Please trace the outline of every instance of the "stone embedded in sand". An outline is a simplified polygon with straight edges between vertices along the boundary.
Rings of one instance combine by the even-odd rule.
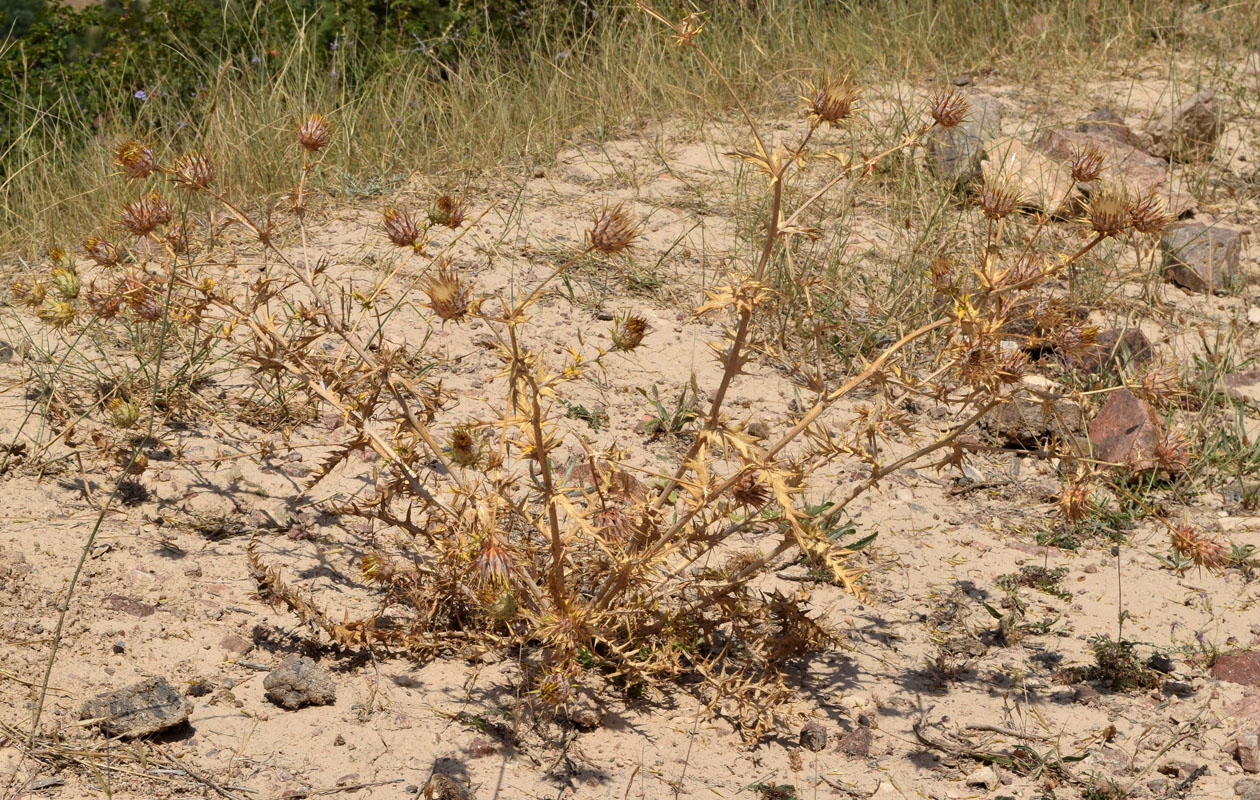
[[[817,721],[811,721],[803,726],[799,735],[800,746],[812,752],[818,752],[825,748],[828,740],[828,733],[826,727]]]
[[[458,780],[449,775],[439,773],[433,774],[424,788],[422,794],[425,800],[471,800],[472,795]]]
[[[841,738],[838,743],[836,749],[848,755],[860,758],[869,758],[873,740],[873,736],[869,727],[859,726]]]
[[[1260,772],[1260,734],[1255,730],[1245,730],[1237,733],[1230,749],[1244,771],[1250,773]]]
[[[142,618],[153,615],[155,611],[155,607],[136,598],[123,595],[114,594],[106,597],[105,606],[111,610]]]
[[[1242,652],[1219,655],[1213,663],[1211,674],[1216,679],[1254,687],[1260,687],[1260,651],[1246,651]]]
[[[1099,333],[1094,344],[1080,353],[1067,359],[1068,366],[1087,373],[1095,374],[1105,369],[1115,371],[1132,364],[1145,364],[1151,361],[1153,354],[1153,346],[1147,337],[1136,327],[1121,329],[1110,329]]]
[[[1052,216],[1061,216],[1071,209],[1075,194],[1075,184],[1065,164],[1057,161],[1011,137],[1004,137],[986,148],[987,157],[982,166],[982,172],[986,182],[1006,186],[1017,194],[1020,207],[1036,209]]]
[[[969,774],[966,779],[967,786],[982,787],[989,791],[995,790],[1000,784],[1000,779],[996,772],[992,766],[985,766]]]
[[[1170,109],[1148,127],[1144,141],[1145,149],[1151,154],[1161,159],[1183,161],[1201,161],[1209,159],[1215,150],[1222,128],[1222,116],[1213,92],[1206,88]]]
[[[1011,445],[1022,447],[1039,447],[1050,441],[1073,441],[1076,434],[1084,429],[1084,416],[1081,406],[1073,400],[1051,392],[1041,392],[1030,388],[1029,395],[1021,395],[992,409],[981,418],[980,425],[999,440]]]
[[[1260,365],[1242,372],[1232,374],[1225,377],[1223,389],[1226,395],[1232,399],[1241,402],[1251,402],[1260,403]]]
[[[1194,211],[1198,203],[1178,182],[1174,183],[1167,162],[1122,142],[1101,134],[1082,132],[1066,127],[1047,129],[1036,143],[1036,148],[1056,160],[1066,162],[1071,160],[1075,151],[1086,146],[1094,146],[1104,157],[1104,167],[1100,181],[1118,181],[1124,184],[1131,194],[1139,196],[1152,192],[1166,204],[1168,212],[1176,219]],[[1081,185],[1087,191],[1093,191],[1097,182]]]
[[[1088,134],[1102,136],[1127,146],[1140,149],[1141,145],[1141,140],[1125,123],[1122,116],[1113,109],[1105,107],[1099,107],[1092,111],[1072,126],[1075,131]]]
[[[1121,465],[1136,471],[1153,470],[1156,466],[1153,456],[1161,437],[1162,427],[1159,419],[1149,405],[1124,387],[1111,394],[1089,427],[1089,438],[1094,450],[1094,456],[1101,461]]]
[[[996,98],[982,94],[967,96],[969,111],[966,119],[953,128],[933,128],[926,137],[927,165],[934,175],[953,184],[981,178],[981,161],[984,156],[986,145],[1000,135],[1002,104]]]
[[[1160,245],[1164,255],[1164,276],[1166,280],[1190,291],[1207,294],[1231,286],[1240,275],[1241,231],[1224,225],[1195,222],[1177,225],[1169,229],[1161,239]]]
[[[149,735],[187,723],[193,705],[163,678],[151,678],[132,686],[100,694],[84,703],[80,711],[80,718],[98,720],[101,731],[109,736],[133,738]]]
[[[263,683],[267,698],[273,702],[287,709],[294,710],[311,705],[328,705],[335,702],[335,684],[327,671],[320,667],[310,657],[289,655],[265,678]]]

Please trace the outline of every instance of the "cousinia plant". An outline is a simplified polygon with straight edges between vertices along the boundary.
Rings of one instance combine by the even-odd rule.
[[[794,550],[851,593],[863,594],[867,578],[851,551],[834,540],[845,505],[893,471],[944,449],[943,464],[965,457],[959,435],[990,409],[1021,394],[1029,337],[1065,352],[1088,343],[1093,331],[1070,317],[1044,285],[1109,237],[1161,228],[1164,216],[1149,198],[1135,204],[1118,190],[1101,192],[1090,201],[1086,216],[1094,234],[1076,253],[1046,260],[1031,254],[1038,230],[1013,252],[1001,243],[1018,200],[1005,186],[983,186],[979,206],[991,223],[986,247],[975,265],[937,264],[931,276],[951,307],[938,319],[905,322],[909,330],[856,374],[812,390],[814,401],[782,436],[762,447],[724,412],[726,397],[759,346],[756,321],[776,302],[765,275],[789,238],[819,235],[806,221],[811,209],[828,192],[850,190],[888,156],[915,146],[932,128],[957,126],[968,112],[964,99],[946,91],[931,101],[930,117],[886,151],[868,156],[809,151],[821,127],[848,126],[858,113],[859,91],[846,77],[825,76],[805,89],[805,127],[795,143],[771,142],[700,45],[703,23],[697,14],[674,20],[644,7],[726,87],[749,130],[751,147],[734,154],[764,176],[769,200],[757,257],[697,310],[728,313],[731,325],[714,351],[722,369],[685,452],[657,491],[633,478],[622,453],[598,453],[578,440],[586,458],[562,469],[555,454],[572,433],[562,430],[556,400],[592,367],[617,368],[603,349],[572,349],[559,365],[526,344],[532,310],[550,284],[584,256],[615,258],[633,245],[639,228],[621,205],[596,209],[585,245],[526,293],[481,294],[445,252],[427,256],[439,231],[473,224],[461,200],[439,197],[422,217],[401,206],[384,210],[382,233],[407,256],[430,261],[422,288],[436,323],[483,319],[493,333],[506,389],[499,412],[481,420],[448,420],[440,386],[421,379],[410,366],[415,354],[390,341],[388,316],[372,306],[403,267],[401,262],[354,298],[332,278],[306,217],[307,177],[332,139],[328,120],[313,114],[297,130],[302,162],[292,199],[296,245],[281,246],[273,229],[215,190],[209,160],[192,153],[162,167],[149,146],[129,141],[117,159],[132,180],[162,180],[205,198],[263,248],[266,269],[261,279],[241,272],[232,291],[203,277],[207,253],[195,262],[162,194],[150,192],[126,208],[121,223],[139,241],[149,241],[147,273],[126,265],[121,279],[88,294],[93,324],[151,317],[152,285],[165,285],[188,332],[223,342],[260,377],[337,411],[349,430],[310,480],[320,482],[355,449],[372,448],[383,458],[372,493],[325,505],[330,512],[364,518],[395,533],[390,543],[373,536],[360,566],[362,578],[381,592],[381,612],[350,620],[323,609],[320,600],[290,585],[253,543],[248,551],[259,590],[341,645],[403,649],[422,657],[445,651],[520,645],[528,655],[530,686],[546,704],[564,704],[591,667],[643,686],[689,672],[711,708],[730,713],[749,736],[765,733],[792,692],[783,679],[783,666],[832,641],[828,626],[809,615],[807,595],[757,587],[766,565]],[[956,425],[888,464],[881,457],[891,441],[919,438],[918,425],[900,409],[911,396],[928,396],[955,409]],[[840,459],[866,462],[870,477],[830,506],[806,503],[809,475]],[[815,165],[833,172],[795,208],[784,208],[787,184]],[[648,333],[644,320],[630,314],[614,322],[613,349],[631,354]],[[861,387],[875,395],[833,433],[825,415]],[[904,359],[909,346],[931,337],[939,360],[921,375]],[[99,238],[84,245],[103,270],[118,270],[122,251]],[[40,315],[65,331],[79,324],[75,300]]]

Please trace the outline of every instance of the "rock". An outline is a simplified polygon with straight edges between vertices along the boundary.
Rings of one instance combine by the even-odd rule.
[[[1254,773],[1260,772],[1260,734],[1255,730],[1239,731],[1235,737],[1231,748],[1233,755],[1246,773]]]
[[[815,721],[811,721],[802,727],[799,736],[800,746],[812,752],[818,752],[825,748],[828,740],[828,733],[826,727],[820,723]]]
[[[1096,374],[1102,371],[1117,371],[1131,364],[1145,364],[1150,362],[1153,356],[1153,346],[1147,337],[1136,327],[1121,329],[1110,329],[1099,333],[1094,344],[1080,353],[1065,359],[1068,366],[1085,373]]]
[[[763,441],[769,438],[770,434],[770,429],[762,420],[753,420],[745,426],[744,432],[758,441]]]
[[[953,85],[960,87],[968,85],[973,81],[970,73],[961,73],[952,80]]]
[[[1000,784],[1000,779],[996,772],[992,766],[985,766],[969,774],[966,778],[966,782],[968,786],[977,787],[982,787],[990,791],[995,790]]]
[[[1188,161],[1201,161],[1209,159],[1215,150],[1222,128],[1221,113],[1212,90],[1204,89],[1169,110],[1147,128],[1144,144],[1151,155],[1167,160]]]
[[[1164,654],[1156,653],[1146,660],[1146,666],[1155,671],[1165,674],[1170,674],[1174,667],[1173,660]]]
[[[1072,126],[1074,131],[1107,138],[1131,148],[1141,148],[1141,140],[1125,123],[1121,115],[1112,109],[1100,106],[1092,111]]]
[[[1232,399],[1241,402],[1253,402],[1260,403],[1260,365],[1243,372],[1233,374],[1226,376],[1223,382],[1224,393]]]
[[[456,779],[452,776],[438,773],[432,775],[422,791],[422,796],[427,800],[471,800],[471,793]]]
[[[1089,428],[1089,438],[1095,457],[1101,461],[1120,465],[1138,472],[1155,469],[1157,464],[1153,456],[1162,436],[1162,426],[1159,419],[1147,403],[1124,387],[1111,393]]]
[[[1165,280],[1193,292],[1205,294],[1232,287],[1241,274],[1239,267],[1242,234],[1239,230],[1222,225],[1194,222],[1174,226],[1164,233],[1160,243],[1164,256],[1163,266]]]
[[[150,616],[155,613],[155,607],[136,598],[116,594],[106,597],[105,606],[111,610],[142,618]]]
[[[219,647],[231,654],[241,656],[248,654],[254,647],[253,643],[235,634],[229,634],[219,641]]]
[[[193,705],[163,678],[151,678],[132,686],[100,694],[84,703],[80,711],[80,718],[97,720],[101,731],[107,735],[128,738],[143,737],[187,723]]]
[[[1027,146],[1013,137],[1004,137],[986,148],[987,159],[982,164],[982,174],[986,181],[998,185],[1004,184],[1016,193],[1021,207],[1032,208],[1054,216],[1066,214],[1072,207],[1075,193],[1075,184],[1065,164]]]
[[[1083,430],[1084,418],[1081,406],[1072,400],[1052,392],[1030,389],[1027,395],[1021,395],[1010,401],[992,409],[981,418],[980,424],[998,439],[1012,445],[1024,447],[1038,447],[1051,440],[1072,441],[1077,433]]]
[[[869,758],[873,740],[873,736],[869,728],[864,726],[859,726],[841,738],[837,745],[837,750],[848,755],[860,758]]]
[[[571,702],[565,712],[568,721],[578,728],[588,731],[598,728],[603,722],[605,715],[605,711],[602,705],[594,697],[584,696]]]
[[[1073,692],[1073,698],[1075,702],[1085,705],[1093,705],[1097,703],[1099,699],[1099,692],[1091,686],[1087,685],[1080,685],[1075,688]]]
[[[1036,148],[1058,161],[1066,162],[1070,160],[1074,151],[1088,145],[1095,147],[1104,157],[1104,167],[1100,180],[1118,181],[1123,183],[1131,193],[1144,196],[1151,191],[1166,203],[1169,212],[1175,219],[1191,213],[1197,208],[1197,202],[1178,181],[1175,185],[1166,162],[1125,143],[1101,134],[1083,132],[1064,127],[1048,129],[1036,143]],[[1092,192],[1095,184],[1086,184],[1081,187]]]
[[[320,667],[310,657],[290,655],[266,676],[263,683],[267,698],[274,703],[287,709],[294,710],[310,705],[328,705],[335,702],[335,684],[327,671]]]
[[[966,119],[954,128],[933,128],[927,136],[927,164],[932,173],[941,179],[955,184],[981,178],[981,161],[984,155],[986,145],[1000,135],[1002,104],[995,98],[982,94],[975,94],[968,97],[969,109]]]
[[[1260,687],[1260,651],[1246,651],[1219,655],[1214,662],[1211,671],[1212,676],[1216,679],[1254,687]]]

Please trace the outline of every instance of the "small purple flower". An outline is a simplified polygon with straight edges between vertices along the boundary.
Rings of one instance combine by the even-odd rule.
[[[142,101],[147,100],[148,96],[146,91],[142,89],[136,90],[133,96],[134,98]]]
[[[255,56],[251,57],[250,62],[254,64],[258,64],[260,62],[260,58],[258,56]]]

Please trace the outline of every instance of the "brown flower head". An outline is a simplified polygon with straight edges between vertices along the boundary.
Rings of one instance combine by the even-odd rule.
[[[938,93],[932,99],[930,113],[937,126],[948,129],[955,127],[966,118],[970,108],[968,101],[960,94],[952,90],[946,90]]]
[[[451,229],[458,229],[466,219],[466,207],[461,199],[444,194],[436,198],[428,210],[428,218],[432,224],[445,226]]]
[[[1139,394],[1149,402],[1160,404],[1169,403],[1183,393],[1180,376],[1177,370],[1168,366],[1162,366],[1147,370],[1140,378]]]
[[[1213,571],[1221,569],[1228,561],[1228,554],[1224,543],[1188,524],[1184,524],[1175,527],[1171,535],[1171,544],[1178,553],[1188,558],[1199,567]]]
[[[1189,465],[1189,449],[1187,440],[1179,431],[1167,430],[1160,437],[1153,450],[1153,457],[1159,469],[1171,474],[1179,474],[1185,471]]]
[[[196,190],[207,188],[213,180],[213,169],[207,157],[199,153],[191,153],[184,155],[173,167],[173,177],[178,184],[185,188]]]
[[[185,255],[190,249],[191,245],[187,229],[183,224],[174,224],[169,227],[163,239],[174,254],[179,255]]]
[[[130,179],[141,179],[146,177],[157,169],[157,164],[152,148],[135,140],[128,140],[119,146],[116,152],[115,161],[127,174]]]
[[[52,285],[56,292],[65,300],[73,300],[78,297],[81,289],[81,283],[79,275],[73,269],[59,268],[52,270]]]
[[[471,310],[473,305],[470,287],[465,284],[459,275],[450,268],[450,261],[445,261],[439,265],[437,272],[427,277],[421,288],[428,296],[430,301],[428,305],[444,322],[452,321],[461,322]]]
[[[984,216],[991,220],[998,220],[1010,215],[1018,207],[1021,198],[1018,191],[1006,181],[998,181],[987,176],[980,186],[979,195],[979,205]]]
[[[1104,163],[1104,156],[1093,144],[1087,144],[1082,147],[1073,149],[1069,163],[1070,173],[1075,181],[1082,183],[1088,183],[1097,179],[1101,174]]]
[[[123,299],[120,292],[109,289],[101,289],[94,280],[89,286],[86,299],[89,310],[99,319],[105,321],[113,318],[119,313]]]
[[[133,313],[135,318],[147,322],[156,322],[162,318],[164,309],[161,296],[155,293],[149,293],[141,303],[133,305]]]
[[[155,191],[125,206],[121,215],[121,225],[128,231],[138,237],[143,237],[153,232],[156,228],[169,222],[171,218],[171,208],[164,198]]]
[[[588,235],[592,248],[607,255],[615,254],[626,250],[632,246],[633,241],[639,233],[639,228],[630,218],[623,205],[609,206],[605,204],[593,217],[593,223]]]
[[[407,209],[395,207],[388,207],[382,213],[382,222],[384,230],[391,243],[399,247],[417,248],[419,241],[423,235],[423,229]]]
[[[929,266],[929,275],[933,286],[939,291],[952,290],[956,285],[955,267],[952,261],[944,256],[939,256]]]
[[[389,585],[398,574],[393,561],[381,552],[370,552],[362,557],[360,564],[360,571],[364,579],[379,583],[383,585]]]
[[[328,143],[330,134],[330,124],[326,118],[320,114],[312,113],[301,124],[298,131],[298,141],[305,150],[312,153],[321,149]]]
[[[632,351],[640,345],[650,329],[644,317],[628,313],[617,318],[614,324],[611,335],[614,350],[625,352]]]
[[[14,302],[32,308],[42,306],[47,296],[47,289],[44,284],[34,279],[14,278],[9,286]]]
[[[995,370],[995,376],[1000,383],[1009,384],[1017,383],[1022,380],[1028,369],[1029,361],[1027,353],[1022,350],[1009,350],[997,362]]]
[[[96,236],[90,236],[81,243],[85,252],[97,265],[104,267],[111,267],[117,265],[123,257],[122,250],[109,241]]]
[[[456,427],[451,435],[449,449],[451,460],[456,464],[463,467],[471,467],[479,461],[481,453],[479,444],[471,430],[465,427]]]
[[[761,478],[757,470],[753,470],[742,475],[732,489],[732,497],[739,504],[754,509],[761,508],[769,499],[770,491]]]
[[[502,544],[495,535],[491,533],[483,537],[473,559],[473,565],[482,580],[491,583],[504,583],[508,581],[513,571],[513,556],[509,549]]]
[[[1130,224],[1137,233],[1158,235],[1163,232],[1171,220],[1163,202],[1152,190],[1132,204],[1129,210]]]
[[[1110,237],[1118,236],[1126,230],[1130,223],[1130,201],[1127,191],[1120,184],[1109,184],[1102,187],[1090,197],[1086,207],[1088,221],[1093,231],[1103,236]]]
[[[1072,524],[1078,523],[1087,517],[1095,507],[1090,490],[1085,484],[1077,483],[1071,483],[1064,487],[1059,499],[1059,513],[1065,521]]]
[[[150,288],[140,276],[132,272],[126,275],[119,285],[116,294],[130,307],[134,309],[148,302],[152,293]]]
[[[806,84],[806,95],[802,97],[806,104],[806,112],[812,126],[817,127],[823,124],[834,127],[848,120],[855,110],[860,90],[851,83],[847,76],[829,76],[824,73],[818,85]]]

